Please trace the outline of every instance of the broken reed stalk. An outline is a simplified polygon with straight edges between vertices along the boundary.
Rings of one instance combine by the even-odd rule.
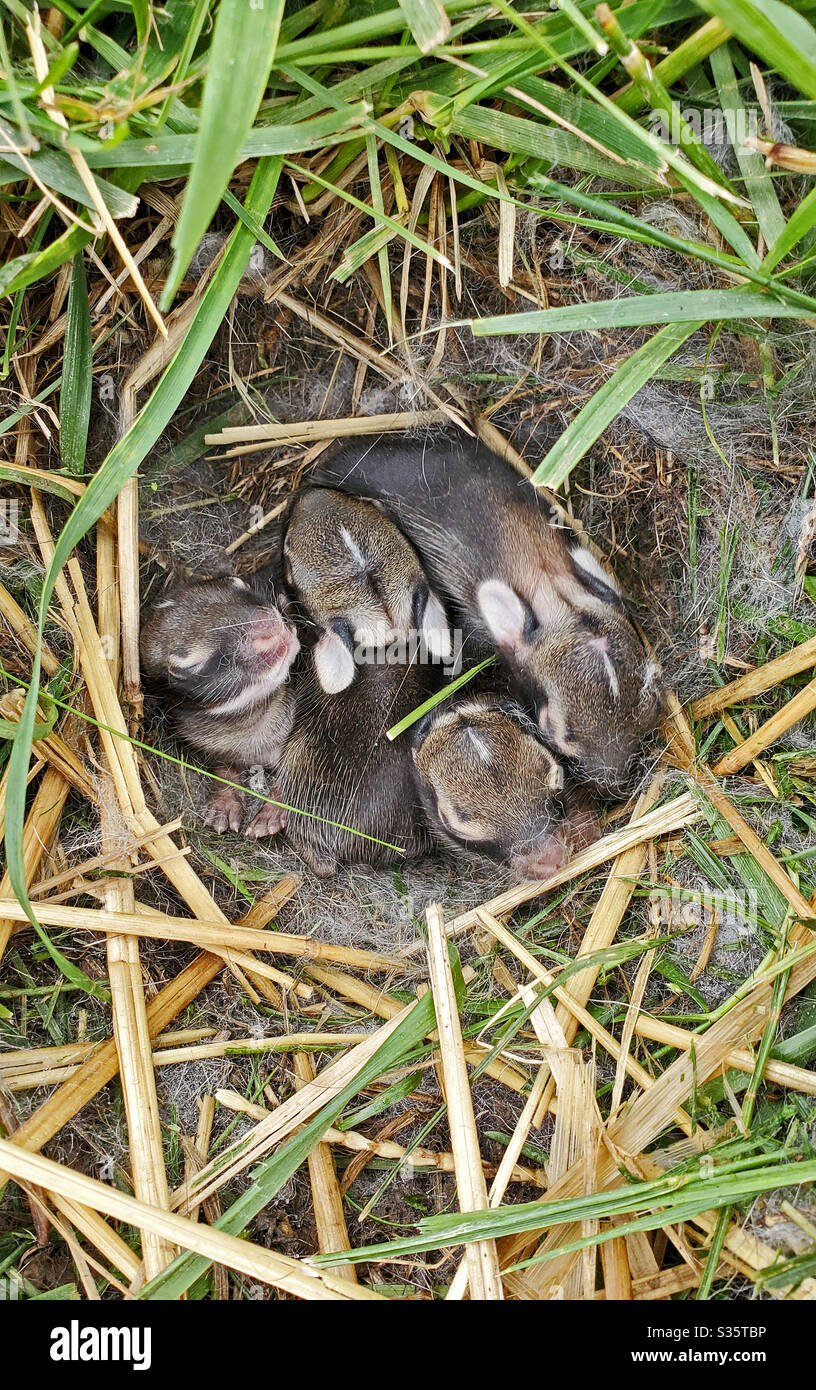
[[[408,1148],[392,1140],[373,1139],[355,1130],[338,1130],[330,1126],[324,1133],[322,1142],[358,1155],[365,1153],[371,1157],[400,1161],[406,1159],[411,1168],[455,1173],[453,1153],[443,1151],[433,1151],[417,1146]],[[220,1088],[215,1094],[215,1100],[227,1109],[239,1113],[244,1113],[257,1120],[263,1119],[273,1111],[246,1099],[240,1093]],[[515,1164],[510,1172],[508,1181],[533,1185],[543,1189],[548,1186],[545,1170]],[[482,1159],[482,1166],[486,1175],[498,1172],[495,1166]]]
[[[123,1274],[130,1285],[138,1277],[141,1266],[141,1262],[136,1254],[117,1232],[113,1230],[97,1212],[89,1209],[66,1197],[53,1195],[52,1204],[103,1256],[109,1265]],[[6,1102],[6,1090],[0,1086],[0,1124],[7,1140],[20,1131],[13,1110]],[[36,1203],[40,1190],[26,1184],[26,1194],[30,1202]]]
[[[90,1056],[67,1082],[57,1088],[41,1106],[29,1116],[14,1134],[12,1142],[29,1150],[38,1150],[66,1125],[118,1072],[118,1056],[114,1040],[98,1044]],[[200,993],[223,969],[223,961],[207,952],[198,956],[147,1004],[147,1027],[151,1037],[158,1035],[197,998]],[[281,906],[298,887],[299,880],[291,875],[277,885]],[[0,1164],[0,1187],[7,1178]]]
[[[516,1170],[517,1163],[528,1137],[551,1073],[547,1061],[540,1066],[492,1183],[488,1195],[488,1204],[493,1210],[500,1205]],[[450,1286],[449,1297],[453,1299],[462,1299],[467,1286],[468,1274],[466,1261],[462,1259]],[[532,1002],[529,992],[522,989],[521,993],[526,1006]],[[538,1003],[530,1016],[542,1010],[542,1004]],[[544,1186],[550,1186],[549,1173]]]
[[[442,424],[446,418],[440,410],[413,411],[376,415],[313,420],[284,424],[274,422],[258,425],[228,426],[215,433],[205,434],[204,440],[207,445],[227,444],[232,445],[265,441],[267,445],[312,442],[319,440],[392,432],[402,432],[415,428]]]
[[[459,1207],[462,1212],[482,1210],[489,1205],[463,1047],[463,1042],[442,912],[438,905],[432,904],[425,909],[428,932],[428,962],[438,1030],[442,1074],[455,1171]],[[496,1245],[490,1240],[469,1243],[464,1253],[471,1300],[499,1300],[503,1297]]]
[[[177,1214],[154,1207],[68,1167],[23,1150],[5,1140],[0,1140],[0,1164],[14,1177],[34,1183],[48,1192],[57,1193],[166,1241],[306,1300],[345,1299],[380,1300],[380,1295],[360,1284],[353,1284],[329,1272],[319,1271],[287,1256],[273,1252],[240,1238]]]
[[[147,1204],[169,1211],[169,1190],[164,1163],[162,1138],[151,1046],[148,1028],[138,938],[108,934],[106,940],[107,967],[111,999],[113,1033],[118,1054],[135,1196]],[[151,1279],[170,1263],[177,1253],[174,1247],[150,1231],[143,1233],[143,1255],[146,1278]],[[111,912],[132,911],[134,904],[133,884],[125,878],[111,879],[105,891],[106,908]],[[109,848],[111,836],[111,809],[102,799],[100,822],[103,849]]]
[[[45,853],[59,827],[66,800],[71,789],[70,785],[61,772],[48,765],[45,770],[25,820],[23,834],[23,861],[26,886],[30,887],[36,876]],[[12,934],[14,918],[0,915],[0,961]],[[12,890],[9,873],[6,869],[0,878],[0,899],[9,899]]]
[[[640,1012],[649,978],[656,958],[656,950],[652,948],[644,953],[638,965],[626,1010],[620,1041],[620,1053],[617,1059],[613,1087],[609,1105],[610,1116],[616,1114],[621,1106],[630,1050],[635,1031],[636,1020]],[[654,914],[650,911],[650,923],[649,936],[659,935],[659,922],[655,921]],[[656,856],[650,846],[651,876],[653,882],[657,880]]]
[[[632,1301],[634,1296],[632,1280],[628,1260],[626,1243],[623,1238],[615,1238],[600,1245],[600,1252],[604,1281],[604,1296],[606,1301]]]
[[[62,773],[71,786],[80,792],[92,805],[96,805],[98,800],[96,787],[76,752],[63,735],[73,735],[77,722],[70,714],[62,723],[63,736],[53,731],[36,741],[36,756]],[[5,718],[19,723],[24,699],[22,691],[15,689],[0,698],[0,713]],[[37,721],[47,722],[45,714],[38,706]]]
[[[319,1250],[324,1253],[351,1249],[343,1207],[343,1203],[330,1145],[322,1140],[309,1153],[307,1161],[310,1179]],[[299,1088],[315,1080],[315,1069],[311,1056],[304,1052],[295,1052],[292,1057]],[[358,1282],[355,1266],[339,1264],[336,1268],[337,1275],[354,1283]]]
[[[164,1156],[138,938],[108,932],[106,946],[114,1038],[118,1054],[135,1196],[147,1204],[169,1210],[169,1195]],[[112,543],[102,539],[103,528],[97,528],[97,579],[100,598],[99,627],[94,647],[101,661],[107,658],[108,683],[97,680],[103,666],[94,664],[84,645],[80,645],[79,658],[97,718],[114,728],[123,715],[115,691],[119,644],[118,590]],[[178,1253],[173,1246],[152,1231],[143,1233],[143,1255],[146,1276],[149,1280],[160,1273]],[[104,889],[105,908],[114,916],[135,911],[134,883],[125,877],[112,877]],[[102,853],[111,854],[119,827],[114,812],[114,798],[111,787],[109,796],[101,795],[100,822]],[[114,744],[114,755],[121,760],[123,746]],[[87,642],[87,616],[81,627]],[[122,768],[122,782],[127,784],[127,772]]]
[[[64,903],[52,904],[46,901],[36,903],[38,916],[42,924],[78,931],[101,933],[114,932],[136,937],[142,936],[161,940],[189,942],[207,949],[228,949],[232,947],[347,965],[376,973],[407,972],[401,958],[322,942],[315,938],[275,932],[269,932],[218,921],[215,915],[208,921],[192,918],[142,915],[139,911],[114,913],[107,909],[75,907]],[[0,897],[0,912],[19,922],[26,920],[23,910],[14,898]]]
[[[723,756],[712,769],[714,775],[723,776],[738,772],[790,728],[816,709],[816,678],[790,698],[778,713],[772,716],[735,748]]]
[[[776,686],[792,676],[816,666],[816,636],[801,643],[782,655],[726,685],[693,702],[690,707],[690,713],[695,720],[703,720],[731,705],[742,703]]]
[[[523,883],[480,905],[495,917],[506,916],[520,906],[600,865],[634,847],[675,832],[699,820],[702,813],[695,799],[689,792],[679,796],[633,821],[627,826],[604,836],[572,858],[565,868],[546,880]],[[479,924],[478,907],[449,920],[445,927],[446,935],[452,937]],[[422,951],[422,942],[406,948],[404,955],[410,958]]]
[[[765,784],[776,799],[780,798],[780,792],[769,769],[759,757],[752,757],[751,761],[756,774]],[[735,748],[740,748],[746,743],[747,739],[741,732],[735,721],[727,711],[722,711],[719,716],[723,726],[731,738]]]
[[[148,314],[153,320],[161,335],[165,338],[167,332],[161,315],[148,291],[140,272],[105,202],[84,156],[67,138],[64,147],[89,196],[98,220],[99,229],[104,229],[118,252],[143,303]],[[32,20],[26,20],[25,29],[38,82],[44,84],[48,76],[49,66],[42,38],[39,12],[35,10]],[[49,85],[43,85],[40,103],[53,122],[68,134],[69,130],[68,122],[60,107],[56,105],[54,89]]]
[[[587,1063],[580,1051],[569,1048],[549,999],[542,999],[530,1016],[555,1080],[558,1104],[547,1169],[551,1187],[573,1163],[584,1165],[583,1193],[588,1195],[596,1188],[595,1171],[600,1135],[603,1125],[596,1100],[594,1054]],[[564,1298],[590,1299],[594,1292],[597,1251],[591,1246],[583,1250],[564,1288],[559,1291]],[[597,1234],[598,1220],[581,1222],[581,1236],[586,1237]],[[527,984],[520,991],[524,1004],[530,1006],[536,997],[534,989]]]
[[[27,651],[32,655],[37,651],[37,630],[4,585],[0,584],[0,613]],[[41,646],[41,659],[42,667],[48,677],[53,677],[59,669],[60,661],[48,645],[44,641]]]
[[[405,1007],[403,1003],[368,984],[342,972],[312,965],[305,968],[307,973],[322,984],[385,1019],[391,1019]],[[483,1066],[486,1074],[517,1092],[521,1092],[526,1088],[529,1078],[520,1070],[500,1057],[495,1058],[484,1067],[484,1053],[481,1048],[467,1042],[464,1046],[465,1057],[469,1066]],[[436,1040],[435,1031],[428,1035],[430,1040]]]

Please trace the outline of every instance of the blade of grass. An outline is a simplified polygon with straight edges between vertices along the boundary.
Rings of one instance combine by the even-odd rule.
[[[647,295],[627,297],[548,309],[469,320],[475,337],[505,334],[582,331],[664,324],[677,326],[684,323],[774,317],[807,317],[810,312],[755,290],[735,289],[727,290],[672,291]]]
[[[449,20],[441,0],[399,0],[400,8],[422,54],[430,53],[447,39],[451,28]]]
[[[773,290],[787,301],[816,312],[816,300],[797,291],[789,294],[766,270],[764,261],[761,269],[745,263],[735,256],[715,250],[710,246],[676,237],[641,220],[614,204],[558,183],[540,174],[530,177],[530,184],[543,192],[595,215],[596,221],[575,219],[578,224],[588,226],[596,230],[617,231],[633,239],[664,246],[681,254],[691,255],[730,274],[737,274],[754,283]],[[792,244],[807,233],[810,225],[804,225],[807,219],[803,217]],[[816,222],[816,205],[808,208],[807,217]],[[791,223],[805,207],[811,195],[804,202],[792,216]],[[553,210],[542,210],[542,216],[553,216]],[[772,269],[776,262],[775,258],[766,269]],[[780,257],[787,253],[787,248],[780,251]]]
[[[81,253],[73,258],[67,309],[67,321],[60,395],[60,449],[63,466],[70,474],[84,473],[85,458],[91,407],[92,387],[92,352],[91,325],[86,276]]]
[[[765,64],[777,69],[780,74],[812,99],[816,99],[816,32],[806,19],[789,6],[774,0],[762,0],[761,5],[748,0],[698,0],[699,6],[731,29],[742,44],[754,51]]]
[[[532,475],[531,481],[534,486],[545,486],[555,491],[562,485],[574,467],[622,409],[651,377],[655,371],[702,325],[700,320],[689,323],[672,323],[663,328],[634,353],[593,396],[572,421]]]
[[[760,155],[744,146],[740,138],[740,130],[747,131],[747,114],[740,96],[728,43],[724,43],[711,54],[710,63],[725,118],[729,136],[745,185],[767,247],[773,246],[785,229],[785,221],[770,173]]]
[[[68,229],[42,250],[15,257],[0,268],[0,295],[12,295],[51,274],[63,264],[74,257],[92,240],[92,235],[80,227],[75,226]]]
[[[175,256],[162,296],[162,306],[166,309],[173,299],[198,244],[214,214],[235,167],[258,110],[273,62],[283,10],[283,0],[266,0],[259,9],[243,0],[221,0],[212,37],[194,158],[172,244]]]
[[[644,1210],[648,1214],[634,1222],[611,1227],[583,1241],[572,1242],[560,1250],[576,1250],[635,1229],[652,1229],[682,1220],[724,1204],[724,1200],[741,1201],[785,1185],[812,1182],[816,1177],[816,1161],[780,1162],[776,1153],[724,1165],[710,1177],[708,1167],[683,1174],[672,1172],[656,1180],[630,1183],[623,1187],[565,1199],[526,1203],[465,1214],[438,1215],[421,1220],[421,1235],[339,1253],[343,1259],[356,1262],[407,1257],[412,1254],[476,1240],[498,1239],[508,1235],[595,1219],[603,1220]],[[339,1257],[335,1253],[313,1256],[315,1264],[324,1265]],[[550,1259],[558,1252],[551,1250],[546,1253]]]
[[[395,725],[387,731],[386,737],[392,742],[427,713],[471,680],[480,672],[495,661],[495,657],[490,656],[465,672],[404,717]]]
[[[808,234],[816,222],[816,188],[813,188],[793,211],[786,225],[768,251],[762,263],[762,271],[768,272],[774,269],[781,259],[787,256],[796,244]]]

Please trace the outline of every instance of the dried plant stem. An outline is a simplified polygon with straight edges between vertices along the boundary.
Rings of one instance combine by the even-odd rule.
[[[403,968],[403,963],[398,957],[325,943],[313,938],[275,932],[264,932],[214,919],[206,922],[193,918],[167,917],[163,914],[145,916],[137,911],[113,914],[106,909],[74,907],[65,903],[52,904],[46,900],[36,906],[41,923],[73,930],[105,933],[112,931],[137,937],[142,936],[166,940],[187,941],[209,949],[254,949],[316,961],[323,960],[381,973]],[[15,921],[23,921],[26,915],[14,899],[7,896],[0,899],[0,911]]]
[[[343,1208],[342,1198],[330,1146],[327,1142],[319,1142],[308,1155],[308,1168],[310,1177],[319,1250],[324,1253],[351,1249]],[[293,1063],[300,1086],[314,1081],[315,1071],[312,1059],[306,1052],[294,1052]],[[357,1280],[355,1266],[342,1264],[336,1267],[337,1275],[355,1284]]]
[[[147,289],[140,272],[104,201],[85,158],[66,138],[64,146],[90,198],[101,224],[113,242],[149,315],[153,320],[162,336],[166,336],[166,329],[162,318]],[[32,54],[36,76],[40,83],[48,76],[48,62],[41,36],[39,12],[35,11],[33,21],[25,23],[26,33]],[[43,89],[41,103],[53,121],[68,134],[68,123],[62,111],[55,103],[53,87],[48,86]]]
[[[696,1042],[696,1036],[679,1027],[640,1013],[635,1022],[635,1032],[641,1037],[677,1048],[687,1053]],[[765,1063],[763,1073],[765,1081],[805,1094],[816,1095],[816,1072],[770,1058]],[[752,1074],[756,1059],[753,1054],[746,1049],[735,1048],[729,1051],[725,1060],[726,1066]]]
[[[488,1202],[466,1064],[463,1053],[463,1043],[442,913],[438,905],[432,904],[425,910],[428,929],[428,959],[440,1044],[441,1064],[460,1210],[466,1212],[486,1209]],[[503,1297],[495,1241],[475,1241],[466,1246],[465,1257],[471,1300],[497,1300]]]
[[[606,835],[575,856],[565,868],[548,880],[522,884],[506,891],[481,905],[495,917],[504,917],[523,904],[558,886],[575,879],[589,869],[593,869],[633,847],[672,833],[700,819],[699,807],[691,794],[686,793],[635,820],[622,829]],[[446,922],[446,935],[454,936],[477,925],[479,909],[474,908]],[[419,944],[406,948],[405,955],[410,957],[419,953],[423,947]]]
[[[169,1191],[166,1175],[151,1046],[147,1021],[138,938],[108,934],[106,945],[109,984],[111,994],[113,1030],[119,1061],[135,1195],[146,1204],[169,1211]],[[146,1277],[151,1279],[170,1263],[177,1253],[174,1246],[147,1229],[143,1234],[143,1255]],[[132,911],[134,904],[133,884],[125,878],[111,880],[105,892],[106,907],[111,912]],[[111,833],[110,812],[103,799],[100,819],[103,849],[109,848]]]
[[[5,1140],[0,1140],[0,1165],[8,1169],[12,1176],[35,1183],[46,1191],[63,1195],[170,1243],[194,1252],[302,1298],[311,1300],[345,1298],[380,1299],[374,1291],[307,1266],[282,1254],[273,1253],[250,1242],[179,1215],[153,1207],[116,1189],[36,1154],[26,1152]]]
[[[724,776],[738,772],[794,725],[799,722],[816,708],[816,678],[794,695],[783,708],[765,722],[752,734],[717,762],[712,770],[715,775]]]
[[[49,766],[44,773],[25,821],[23,835],[23,857],[26,885],[32,884],[47,848],[58,828],[71,786],[60,772]],[[14,917],[5,917],[0,909],[0,960],[12,933]],[[9,898],[12,890],[9,874],[6,870],[0,879],[0,899],[15,901]]]
[[[744,703],[755,696],[773,688],[792,676],[816,666],[816,638],[811,638],[749,673],[695,701],[690,708],[691,716],[697,720],[705,719],[731,705]]]
[[[267,446],[278,444],[309,443],[319,440],[392,432],[401,432],[415,428],[444,423],[445,416],[438,410],[428,411],[411,411],[369,416],[360,416],[303,421],[285,424],[274,422],[268,424],[224,427],[216,433],[204,435],[206,445],[238,445],[248,443],[266,442]]]
[[[32,654],[37,650],[37,630],[4,585],[0,584],[0,613],[26,649]],[[41,650],[42,667],[48,676],[54,676],[59,669],[60,663],[57,657],[46,643],[42,643]]]

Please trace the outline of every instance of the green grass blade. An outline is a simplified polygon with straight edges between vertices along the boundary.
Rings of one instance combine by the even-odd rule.
[[[794,85],[812,99],[816,98],[816,32],[808,21],[789,6],[774,0],[761,0],[761,4],[746,0],[698,0],[700,7],[723,22],[744,46],[752,50],[765,64],[775,68]]]
[[[249,131],[240,149],[238,159],[251,159],[284,154],[293,154],[322,148],[333,139],[357,138],[357,131],[347,129],[365,116],[367,109],[363,104],[345,105],[342,120],[336,112],[294,125],[272,124],[256,126]],[[106,168],[112,170],[135,168],[148,170],[151,177],[167,177],[167,169],[183,171],[192,165],[196,156],[197,136],[190,134],[172,134],[149,138],[127,138],[114,148],[104,148],[98,144],[88,143],[81,148],[91,169]],[[77,137],[74,142],[78,147],[81,143]]]
[[[690,323],[668,324],[636,351],[590,399],[564,432],[536,470],[531,480],[534,485],[546,486],[554,491],[561,486],[575,466],[622,409],[651,377],[656,370],[703,324],[698,320]]]
[[[379,159],[377,139],[373,132],[368,131],[365,138],[369,184],[374,212],[381,218],[384,213],[384,204],[379,169]],[[393,304],[390,269],[387,247],[383,245],[378,251],[378,263],[383,293],[383,301],[390,345],[392,341],[392,308]]]
[[[436,1215],[422,1220],[420,1236],[339,1252],[313,1255],[315,1265],[395,1258],[475,1240],[498,1239],[508,1235],[545,1230],[557,1225],[646,1211],[647,1215],[560,1248],[563,1252],[608,1240],[624,1230],[650,1229],[687,1219],[699,1212],[724,1205],[725,1201],[747,1201],[765,1191],[791,1183],[808,1183],[816,1179],[816,1161],[785,1162],[774,1156],[754,1156],[752,1168],[742,1163],[725,1164],[710,1177],[672,1173],[650,1182],[636,1182],[584,1196],[559,1200],[526,1202],[467,1214]],[[548,1259],[560,1252],[550,1251]]]
[[[175,256],[161,300],[163,310],[169,307],[198,244],[216,210],[235,167],[260,105],[275,54],[284,0],[265,0],[260,9],[244,0],[221,0],[214,28],[195,155],[181,211],[172,242]]]
[[[82,250],[92,239],[91,234],[74,225],[43,250],[15,257],[0,268],[0,295],[12,295],[52,273]]]
[[[765,161],[759,153],[744,146],[740,135],[747,130],[747,114],[741,99],[728,44],[726,43],[714,51],[710,58],[711,69],[717,86],[721,107],[725,116],[729,137],[742,174],[746,190],[754,209],[766,246],[771,247],[783,233],[785,222],[770,172],[765,165]]]
[[[729,290],[669,291],[565,306],[548,310],[538,310],[471,320],[470,324],[475,337],[523,333],[539,333],[583,331],[699,321],[784,317],[807,317],[814,311],[785,303],[770,295],[752,290]]]
[[[441,0],[399,0],[399,4],[409,28],[422,54],[428,54],[447,40],[450,31],[450,23]]]
[[[70,474],[81,474],[84,470],[92,394],[92,356],[91,323],[86,276],[81,253],[73,258],[67,310],[67,322],[60,397],[60,450],[63,466]]]
[[[448,126],[450,130],[468,140],[475,140],[525,158],[544,160],[552,167],[560,166],[614,181],[630,187],[657,191],[662,186],[656,169],[649,169],[645,161],[636,163],[632,160],[621,163],[592,146],[575,134],[556,125],[532,120],[492,109],[486,106],[471,105],[453,115]],[[439,104],[440,125],[444,123],[444,105]],[[644,150],[647,159],[650,152]]]
[[[56,579],[75,546],[109,506],[155,444],[187,392],[238,287],[254,242],[253,233],[241,224],[234,231],[226,251],[205,292],[185,338],[160,379],[152,395],[127,432],[118,441],[73,510],[56,543],[54,555],[43,581],[38,612],[38,645],[34,656],[31,679],[8,764],[7,803],[5,843],[7,868],[13,892],[37,931],[43,936],[27,893],[22,850],[27,778],[34,729],[41,670],[41,641]],[[253,218],[264,219],[269,208],[280,176],[280,160],[260,161],[247,194],[247,210]]]
[[[405,716],[387,731],[386,736],[392,742],[426,714],[469,682],[484,669],[495,662],[496,657],[490,656],[474,666],[470,668]]]
[[[31,168],[35,171],[43,184],[51,190],[85,207],[93,207],[93,201],[66,154],[44,146],[24,158],[10,146],[15,134],[10,125],[0,118],[0,141],[3,145],[3,166],[8,165],[17,174],[13,181],[3,172],[3,182],[21,182],[28,179]],[[139,200],[126,190],[120,188],[101,176],[96,176],[96,185],[113,217],[118,218],[135,216]],[[102,155],[113,153],[103,151],[98,145],[93,148]],[[104,166],[109,162],[102,158],[99,162]]]
[[[768,272],[777,263],[775,259],[758,267],[741,262],[738,257],[719,251],[704,243],[685,240],[644,222],[611,202],[583,193],[577,189],[560,184],[539,173],[530,178],[530,184],[548,195],[593,214],[596,219],[595,230],[609,231],[608,223],[625,235],[671,249],[686,255],[691,255],[728,272],[736,272],[756,284],[771,289],[787,302],[799,304],[810,313],[816,310],[816,299],[779,284]],[[798,222],[790,246],[805,235],[816,218],[816,198],[810,193],[790,219],[789,225]],[[778,258],[788,253],[788,238]],[[542,216],[553,215],[551,210],[542,208]],[[748,244],[753,254],[753,248],[748,238]]]
[[[762,270],[768,272],[774,269],[779,262],[790,253],[794,246],[808,234],[816,222],[816,188],[813,188],[795,209],[784,228],[767,253],[762,263]]]

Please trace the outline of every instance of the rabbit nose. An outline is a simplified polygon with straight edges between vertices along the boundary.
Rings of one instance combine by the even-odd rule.
[[[511,861],[514,869],[525,879],[545,880],[555,875],[565,867],[569,857],[567,848],[562,840],[550,835],[540,840],[528,849],[520,853],[514,853]]]

